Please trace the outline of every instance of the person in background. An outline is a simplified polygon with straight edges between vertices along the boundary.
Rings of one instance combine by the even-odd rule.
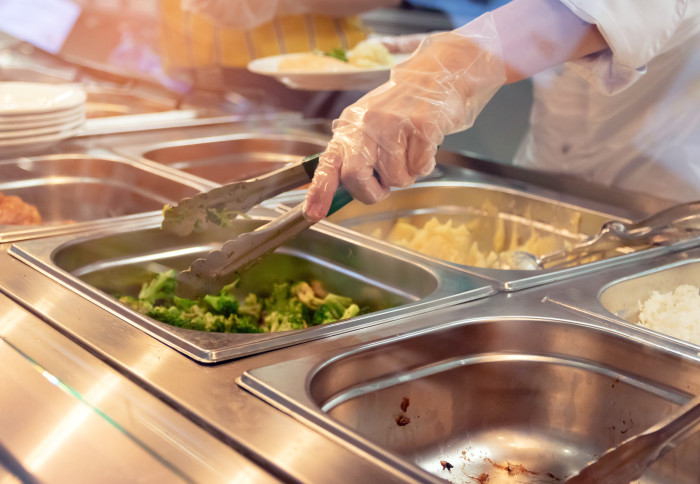
[[[361,12],[375,8],[398,5],[399,0],[347,0],[341,3],[330,0],[160,0],[161,18],[160,29],[160,43],[165,66],[168,71],[187,78],[197,88],[234,91],[254,101],[274,107],[304,112],[307,116],[324,115],[336,117],[344,107],[356,100],[362,93],[345,93],[348,99],[344,104],[336,98],[343,95],[336,93],[315,93],[288,89],[276,80],[249,72],[246,67],[251,60],[261,57],[316,50],[327,52],[337,48],[350,49],[366,38],[368,33],[357,16]]]
[[[531,167],[567,173],[620,188],[645,191],[673,201],[700,199],[700,0],[514,0],[452,31],[428,35],[409,59],[393,68],[390,80],[346,108],[333,125],[333,137],[321,159],[305,201],[305,216],[313,222],[325,217],[335,189],[341,182],[359,202],[373,203],[385,198],[392,187],[405,187],[434,168],[436,150],[445,135],[469,128],[484,106],[502,85],[535,76],[530,130],[514,162]],[[416,36],[386,42],[397,50],[411,50],[417,45]]]

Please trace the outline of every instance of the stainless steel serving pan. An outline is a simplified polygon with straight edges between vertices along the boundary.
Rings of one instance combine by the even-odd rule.
[[[133,219],[153,216],[154,212],[160,212],[163,206],[210,188],[205,180],[197,180],[193,177],[183,176],[171,170],[147,166],[132,160],[103,153],[88,154],[66,154],[19,158],[0,161],[0,191],[5,195],[16,195],[26,202],[36,206],[44,222],[43,226],[0,226],[0,242],[5,242],[87,230],[94,224],[105,226],[112,224],[116,218],[125,217]]]
[[[576,287],[554,287],[546,299],[549,303],[563,306],[574,312],[593,314],[605,319],[616,325],[631,326],[648,335],[649,340],[655,343],[672,347],[676,351],[694,355],[700,353],[700,344],[689,342],[637,325],[639,318],[638,303],[647,300],[654,291],[668,292],[683,284],[700,285],[700,249],[695,248],[679,253],[662,255],[655,258],[602,270],[577,280]]]
[[[112,294],[136,294],[141,284],[153,274],[167,268],[183,270],[197,257],[217,247],[238,233],[250,231],[265,223],[268,219],[237,219],[229,229],[215,228],[183,238],[176,237],[159,229],[160,220],[155,220],[149,229],[131,230],[126,226],[115,228],[115,233],[91,236],[67,236],[15,243],[10,249],[11,254],[59,281],[168,345],[201,362],[218,362],[374,325],[398,318],[409,313],[418,313],[451,304],[486,296],[495,292],[489,282],[404,254],[394,254],[387,248],[336,236],[317,229],[307,230],[266,258],[256,267],[243,275],[239,288],[241,292],[269,290],[274,281],[318,279],[327,290],[352,297],[362,307],[370,307],[371,313],[335,323],[294,331],[260,334],[232,334],[210,333],[182,329],[158,322],[135,312],[118,302]]]
[[[170,142],[149,146],[141,156],[146,160],[174,168],[220,184],[256,177],[290,164],[301,161],[305,157],[323,151],[327,142],[326,137],[312,134],[248,133],[190,139],[177,142]]]
[[[619,207],[589,204],[582,200],[502,179],[475,178],[468,172],[438,165],[444,174],[438,178],[417,183],[408,188],[394,190],[387,199],[372,205],[351,202],[342,210],[328,218],[334,225],[370,236],[385,237],[398,219],[406,219],[412,224],[421,228],[432,216],[443,222],[450,220],[455,224],[479,224],[479,228],[473,231],[482,252],[487,253],[493,246],[496,223],[499,219],[505,224],[506,241],[514,231],[524,241],[533,231],[544,237],[554,237],[563,248],[565,241],[573,243],[596,234],[605,222],[615,218],[629,221]],[[613,253],[616,257],[562,269],[534,270],[511,270],[475,267],[455,263],[423,255],[435,262],[448,265],[466,273],[490,279],[504,291],[520,290],[569,278],[581,274],[598,270],[609,265],[646,258],[700,243],[696,241],[634,252],[623,247]],[[300,202],[302,194],[287,194],[271,200],[290,205]],[[391,244],[398,251],[409,250]]]
[[[538,289],[510,295],[502,294],[445,309],[436,314],[415,316],[409,322],[423,321],[424,328],[372,341],[305,356],[289,362],[282,354],[277,363],[245,371],[238,384],[298,420],[345,443],[367,459],[380,462],[402,474],[406,482],[560,483],[608,448],[651,426],[700,392],[700,359],[651,343],[635,328],[608,327],[604,320],[580,314],[568,315],[555,305],[548,306],[549,317],[525,317],[545,291]],[[640,483],[696,483],[700,465],[696,457],[700,447],[700,435],[696,435],[652,466]]]
[[[87,95],[86,106],[86,115],[87,119],[139,114],[156,113],[177,110],[176,99],[160,96],[150,93],[139,93],[129,89],[113,86],[103,86],[89,85],[84,87]]]

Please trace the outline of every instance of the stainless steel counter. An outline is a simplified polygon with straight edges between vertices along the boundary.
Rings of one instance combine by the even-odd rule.
[[[436,358],[424,364],[437,368],[442,349],[436,342],[467,341],[476,336],[492,342],[499,359],[509,350],[497,344],[506,343],[525,362],[540,338],[555,342],[536,356],[563,360],[590,359],[599,372],[539,372],[529,387],[490,387],[489,405],[499,405],[498,392],[509,401],[525,390],[537,403],[549,396],[562,405],[581,380],[599,388],[614,383],[617,372],[630,380],[620,401],[605,393],[587,392],[585,402],[595,406],[609,401],[622,406],[635,401],[638,387],[650,387],[654,396],[634,407],[636,431],[700,390],[696,374],[698,347],[636,328],[600,305],[597,289],[619,278],[664,264],[696,257],[695,241],[570,272],[538,275],[537,283],[513,284],[529,278],[510,272],[491,273],[450,265],[400,249],[344,227],[325,224],[314,240],[342,239],[346,261],[361,252],[398,259],[414,268],[395,277],[390,266],[370,262],[367,275],[385,271],[395,287],[406,274],[418,274],[415,306],[405,302],[393,316],[308,339],[303,338],[224,361],[203,363],[163,340],[155,329],[126,320],[124,313],[105,303],[109,295],[76,287],[72,270],[101,260],[102,252],[92,252],[90,240],[112,240],[116,251],[140,246],[148,252],[151,238],[139,238],[154,227],[154,214],[147,213],[134,222],[118,216],[65,233],[45,232],[36,237],[16,237],[0,246],[1,335],[0,357],[18,372],[0,372],[0,377],[15,391],[0,398],[13,411],[0,422],[13,430],[0,438],[15,474],[27,471],[45,482],[62,482],[36,465],[31,450],[52,435],[53,428],[74,412],[86,415],[72,435],[57,443],[52,464],[62,464],[75,480],[104,480],[113,474],[128,480],[181,480],[197,482],[282,480],[292,482],[431,482],[447,476],[435,463],[441,454],[439,439],[417,441],[426,451],[417,459],[414,447],[399,449],[361,425],[373,408],[344,406],[348,388],[371,388],[373,381],[389,386],[380,373],[369,383],[362,377],[394,364],[407,387],[423,390],[420,368],[399,366],[400,359]],[[327,138],[327,123],[284,116],[241,123],[206,123],[190,126],[150,125],[149,129],[79,137],[52,148],[54,154],[71,153],[86,157],[116,157],[203,190],[223,182],[170,166],[171,156],[181,163],[209,162],[236,144],[256,137],[275,146],[296,136],[315,146]],[[556,180],[545,178],[541,184],[533,173],[490,170],[459,156],[420,187],[436,187],[460,179],[460,188],[519,196],[582,212],[597,222],[602,217],[634,218],[663,207],[665,202],[651,198],[635,198],[599,186],[588,194],[584,183],[573,194],[557,191]],[[559,479],[626,435],[609,429],[622,423],[621,413],[620,422],[605,420],[604,439],[593,439],[585,429],[589,416],[577,422],[576,459],[567,460],[563,454],[548,468]],[[647,354],[666,366],[647,366],[637,374],[621,360],[596,359],[602,352],[567,354],[579,339],[589,352],[599,343],[611,351]],[[688,456],[698,449],[694,439],[678,460],[664,460],[646,482],[662,482],[669,474],[685,484],[696,470]],[[571,428],[560,423],[558,441],[546,432],[547,423],[567,421],[569,412],[537,404],[539,436],[563,443]],[[111,471],[77,465],[84,442],[119,448],[131,467],[98,453],[90,460]],[[466,386],[450,394],[444,381],[431,382],[447,404],[481,398]],[[354,352],[370,356],[371,369],[341,364]],[[471,427],[457,426],[439,434],[464,443]],[[18,422],[36,422],[32,443],[26,443]],[[552,373],[567,385],[557,394],[545,392]],[[426,342],[397,352],[372,351],[408,341]],[[260,164],[285,155],[274,149],[257,151]],[[540,445],[524,431],[513,445]],[[454,360],[475,358],[473,348],[454,352]],[[83,262],[64,263],[72,246]],[[486,423],[512,422],[496,411]],[[478,382],[481,377],[465,366],[467,381]],[[527,427],[527,412],[518,413],[517,426]],[[119,238],[133,235],[132,244],[119,243]],[[496,381],[509,374],[498,366]],[[664,370],[682,376],[676,383]],[[517,373],[527,379],[528,372],[518,366]],[[322,380],[324,368],[333,378]],[[491,456],[506,460],[505,452]]]
[[[275,478],[224,443],[85,349],[3,295],[0,299],[0,410],[0,479],[13,476],[22,482],[274,482]],[[157,371],[158,363],[143,361],[153,371]],[[40,311],[51,313],[50,303]],[[12,268],[3,264],[5,274]]]
[[[629,325],[597,308],[594,295],[578,291],[576,283],[541,287],[510,294],[502,293],[475,301],[393,321],[377,326],[251,357],[215,365],[202,365],[169,347],[24,264],[3,251],[0,255],[0,263],[5,270],[0,276],[0,288],[18,302],[43,314],[47,323],[69,337],[169,406],[173,410],[205,429],[213,436],[274,472],[278,477],[306,482],[400,482],[433,480],[432,474],[417,471],[399,457],[388,458],[386,449],[378,453],[337,431],[338,424],[328,427],[295,406],[275,404],[282,412],[236,385],[246,371],[257,377],[257,369],[280,364],[287,373],[276,373],[287,386],[305,387],[312,380],[304,359],[320,362],[331,361],[349,348],[375,346],[377,341],[425,333],[431,328],[449,328],[466,321],[467,325],[491,321],[552,321],[564,326],[587,327],[638,346],[651,354],[660,353],[659,358],[667,358],[678,378],[669,379],[662,366],[655,369],[655,382],[675,404],[700,391],[700,384],[691,369],[699,363],[696,346],[677,342],[669,344],[668,339]],[[615,279],[661,264],[693,257],[695,253],[682,252],[659,261],[625,265],[587,277],[589,287],[601,287]],[[556,303],[558,292],[571,292],[580,311]],[[14,332],[32,340],[36,328],[23,322],[12,324]],[[271,385],[264,397],[274,403],[284,397],[286,389]],[[579,463],[591,458],[608,441],[598,442],[579,458]],[[52,339],[60,337],[40,321],[30,317]],[[530,330],[531,337],[540,338],[546,333]],[[592,394],[590,402],[605,403]],[[559,466],[557,473],[572,468]],[[650,382],[648,375],[640,380]],[[625,435],[613,432],[619,439]],[[432,347],[440,354],[440,346]]]

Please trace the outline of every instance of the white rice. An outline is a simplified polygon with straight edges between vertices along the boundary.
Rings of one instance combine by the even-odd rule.
[[[657,291],[653,291],[651,296],[645,301],[638,302],[640,312],[638,324],[653,330],[658,331],[677,338],[700,345],[700,291],[697,285],[684,284],[669,292],[661,293]]]

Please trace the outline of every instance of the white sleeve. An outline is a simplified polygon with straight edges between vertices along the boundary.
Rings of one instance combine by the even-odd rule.
[[[605,92],[613,93],[623,89],[644,74],[647,63],[655,57],[695,35],[700,29],[700,0],[558,0],[584,21],[596,25],[609,46],[608,50],[584,58],[575,62],[575,67],[592,82],[596,83]]]

